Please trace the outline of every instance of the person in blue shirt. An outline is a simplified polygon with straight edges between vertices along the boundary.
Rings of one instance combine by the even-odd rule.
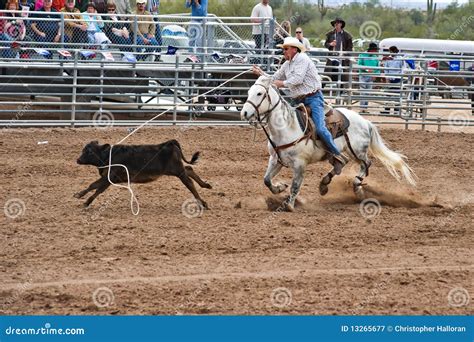
[[[404,63],[403,58],[399,54],[399,49],[395,46],[391,46],[389,49],[390,55],[383,58],[384,73],[390,86],[386,89],[392,93],[396,93],[400,91],[400,87],[401,77],[402,72]],[[382,114],[390,114],[390,107],[386,107]],[[400,108],[394,107],[394,114],[400,115]]]
[[[194,17],[205,17],[207,16],[208,4],[208,0],[186,0],[186,8],[191,8],[191,15]]]
[[[208,4],[208,0],[186,0],[185,4],[186,8],[191,8],[191,21],[197,24],[191,24],[188,29],[189,40],[189,46],[193,48],[194,52],[196,46],[201,45],[203,38],[204,30],[203,19],[198,17],[207,17]]]

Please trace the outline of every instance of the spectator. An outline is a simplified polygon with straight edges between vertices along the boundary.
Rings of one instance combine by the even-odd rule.
[[[370,90],[367,92],[361,91],[361,95],[370,95],[370,91],[373,88],[373,82],[376,75],[380,74],[379,66],[379,62],[378,57],[376,54],[378,52],[378,48],[377,43],[370,43],[368,48],[367,53],[361,53],[359,56],[358,65],[360,66],[359,73],[360,89]],[[368,100],[360,100],[361,113],[367,113],[368,105]]]
[[[304,46],[306,50],[307,51],[311,49],[311,45],[308,39],[303,36],[303,31],[301,27],[298,27],[295,32],[296,36],[296,37]]]
[[[104,49],[106,45],[111,43],[111,42],[102,30],[104,24],[102,20],[100,15],[98,15],[96,7],[94,3],[90,2],[87,7],[87,11],[83,13],[83,19],[87,25],[87,33],[88,43],[92,45],[100,45]]]
[[[190,47],[195,47],[199,45],[202,45],[204,28],[203,19],[198,17],[207,17],[208,4],[208,0],[186,0],[185,4],[186,8],[191,8],[191,21],[197,24],[191,24],[188,29],[188,34],[190,39],[189,43]]]
[[[274,36],[273,37],[274,48],[277,48],[277,45],[283,44],[285,38],[289,36],[291,36],[291,25],[290,21],[286,20],[281,23],[280,27],[278,27]],[[279,49],[278,53],[283,55],[283,50]]]
[[[60,11],[66,14],[64,15],[65,21],[64,25],[65,25],[64,31],[65,37],[65,41],[73,43],[79,43],[84,44],[88,42],[88,38],[87,33],[88,26],[84,20],[79,9],[75,7],[75,0],[66,0],[65,7]]]
[[[23,11],[25,12],[34,11],[35,5],[34,1],[32,0],[21,0],[19,4],[19,8]],[[27,16],[29,15],[24,15]]]
[[[81,13],[88,11],[87,10],[87,6],[90,0],[76,0],[75,3],[75,7],[78,8]]]
[[[137,45],[144,45],[149,46],[144,51],[151,52],[156,50],[158,45],[159,45],[155,37],[155,33],[156,27],[150,12],[146,11],[145,8],[147,0],[137,0],[137,9],[135,14],[138,15],[137,20],[137,27],[138,31],[135,33],[135,26],[136,25],[132,24],[132,30],[136,36]]]
[[[60,19],[59,13],[52,7],[52,0],[44,0],[43,7],[38,11],[42,13],[31,14],[33,20],[31,24],[31,28],[33,32],[33,37],[34,41],[42,43],[51,43],[49,42],[58,43],[61,41],[61,36],[60,27],[59,23]],[[41,44],[40,47],[45,47],[49,44]],[[56,20],[40,20],[42,19],[58,19]]]
[[[159,45],[161,46],[162,44],[161,30],[158,17],[159,13],[160,0],[148,0],[147,3],[147,9],[152,15],[155,22],[155,37]],[[161,51],[161,47],[156,50]]]
[[[256,49],[262,49],[268,47],[269,23],[267,22],[264,23],[263,32],[262,31],[262,19],[258,18],[273,18],[273,14],[271,6],[269,4],[269,0],[261,0],[261,2],[254,7],[251,14],[252,22],[256,24],[252,28],[252,33],[255,44]],[[262,53],[259,50],[258,53]]]
[[[52,8],[59,12],[60,11],[65,7],[65,0],[53,0],[52,4]]]
[[[35,11],[39,11],[42,7],[43,9],[44,1],[42,0],[35,0],[35,5],[34,9]]]
[[[191,16],[194,17],[207,17],[208,5],[208,0],[186,0],[185,4],[186,8],[191,8]],[[201,18],[197,19],[192,18],[195,20],[201,21],[202,19]]]
[[[119,22],[120,19],[116,12],[116,6],[114,2],[107,2],[107,9],[108,15],[106,23],[105,21],[104,31],[113,44],[122,45],[121,50],[127,51],[131,51],[132,41],[126,23]]]
[[[119,16],[124,14],[128,15],[132,13],[132,9],[129,0],[114,0],[114,3],[116,8],[115,13],[117,13]]]
[[[398,55],[399,51],[396,46],[391,46],[389,49],[390,55],[383,58],[384,73],[386,76],[389,83],[393,84],[400,83],[401,79],[400,73],[402,73],[403,63],[403,59]]]
[[[10,42],[24,40],[26,33],[26,27],[22,19],[21,14],[16,13],[12,12],[18,10],[18,3],[14,0],[9,0],[6,5],[6,11],[0,14],[2,16],[7,17],[0,20],[0,40]],[[2,50],[2,57],[9,58],[17,58],[17,51],[8,46],[7,49]]]
[[[398,55],[399,51],[396,46],[391,46],[389,49],[390,55],[383,58],[384,73],[389,84],[388,90],[392,92],[399,92],[400,88],[401,76],[404,64],[403,59]],[[385,110],[381,113],[386,114],[390,114],[390,107],[385,107]],[[394,114],[400,113],[400,108],[394,108]]]
[[[325,46],[328,50],[336,52],[347,51],[353,51],[353,46],[352,37],[349,32],[344,31],[345,23],[344,19],[338,18],[334,19],[336,20],[331,21],[331,25],[335,28],[334,29],[326,33],[326,37]],[[338,68],[337,68],[340,64],[340,60],[328,58],[325,70],[325,72],[329,72],[333,73],[330,76],[334,82],[338,80]],[[347,82],[348,80],[347,70],[343,70],[344,73],[341,78],[342,81]],[[349,66],[349,59],[342,59],[342,66],[345,67]]]

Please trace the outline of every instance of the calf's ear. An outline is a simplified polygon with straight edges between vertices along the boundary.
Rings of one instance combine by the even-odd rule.
[[[101,146],[101,149],[104,150],[110,149],[110,144],[105,144]]]
[[[93,140],[95,141],[91,141],[90,144],[94,145],[98,145],[99,144],[98,140]]]

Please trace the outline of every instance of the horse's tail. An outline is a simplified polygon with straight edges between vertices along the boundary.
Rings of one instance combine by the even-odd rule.
[[[404,180],[412,186],[416,186],[416,175],[406,162],[406,156],[391,150],[387,147],[379,133],[377,127],[371,123],[371,131],[370,150],[375,157],[381,161],[393,177],[400,181]]]

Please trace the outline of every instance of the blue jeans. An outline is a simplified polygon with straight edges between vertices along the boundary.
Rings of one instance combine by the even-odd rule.
[[[153,52],[157,50],[159,45],[158,40],[157,42],[156,38],[152,37],[153,38],[147,38],[149,42],[150,43],[145,46],[151,46],[144,49],[147,52]],[[137,45],[145,45],[143,39],[140,37],[142,36],[137,36]]]
[[[320,138],[324,141],[330,152],[335,155],[339,155],[340,151],[335,144],[331,134],[327,128],[324,120],[325,116],[324,109],[324,99],[321,91],[318,91],[317,93],[311,96],[307,97],[303,100],[303,104],[310,107],[312,112],[312,118],[316,128],[316,132]]]
[[[373,80],[372,76],[364,75],[360,75],[360,83],[361,95],[370,95],[370,91],[368,92],[362,91],[363,89],[366,90],[371,90],[373,87]],[[366,100],[361,100],[360,102],[360,106],[363,110],[368,108],[368,101]]]

